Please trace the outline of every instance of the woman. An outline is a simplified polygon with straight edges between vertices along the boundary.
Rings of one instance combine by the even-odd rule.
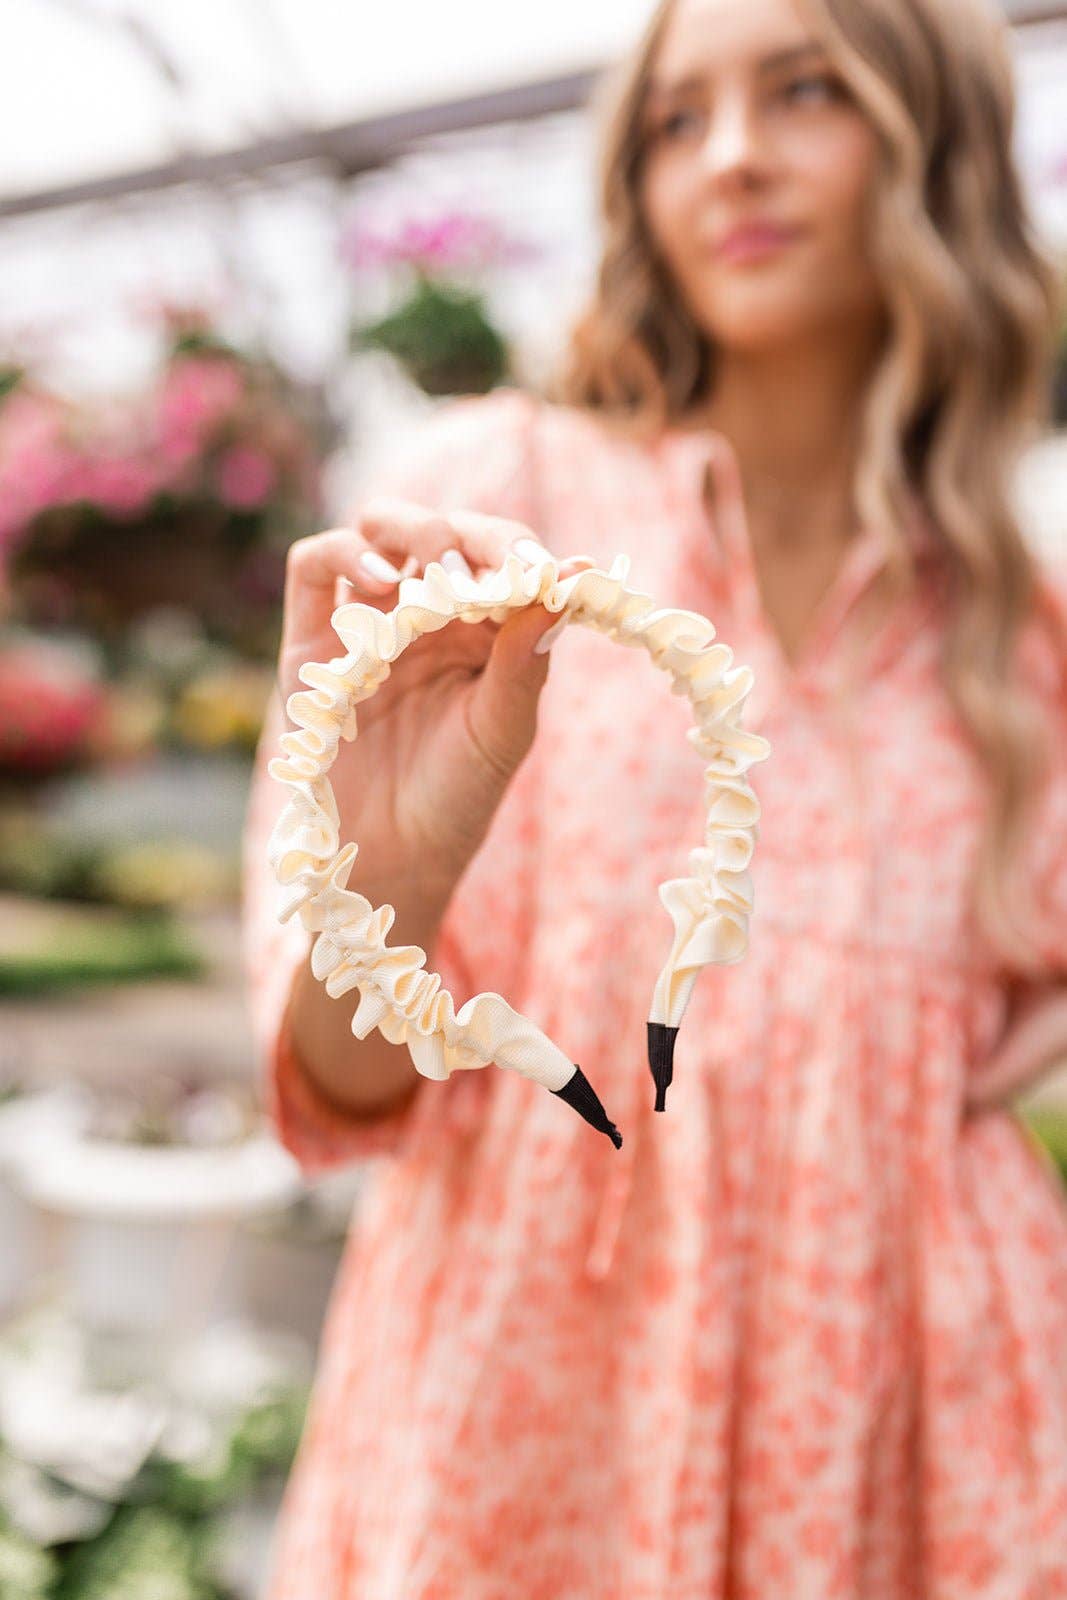
[[[881,1600],[1067,1596],[1067,1206],[1057,1178],[1006,1102],[1067,1053],[1067,654],[1063,581],[1028,554],[1008,501],[1016,452],[1039,424],[1056,306],[1052,271],[1031,240],[1009,151],[1013,97],[1003,25],[977,0],[670,0],[604,90],[603,264],[556,389],[540,401],[511,388],[448,403],[420,430],[346,527],[293,546],[280,665],[283,700],[301,662],[338,653],[328,614],[341,595],[391,609],[396,575],[439,557],[481,573],[524,536],[558,557],[631,555],[630,586],[705,614],[756,678],[744,723],[770,737],[772,756],[749,774],[762,806],[748,955],[700,974],[678,1041],[668,1115],[655,1117],[645,1052],[647,1000],[670,933],[654,892],[701,836],[702,797],[685,698],[671,697],[645,658],[572,627],[535,652],[552,619],[542,607],[418,640],[360,716],[360,733],[333,767],[343,829],[369,865],[350,885],[398,911],[391,944],[419,943],[455,998],[498,991],[580,1062],[625,1138],[620,1150],[520,1074],[491,1068],[431,1083],[377,1034],[354,1046],[346,1008],[308,974],[306,934],[275,922],[265,840],[286,794],[263,773],[284,724],[277,704],[264,735],[247,830],[246,957],[271,1112],[283,1140],[310,1173],[369,1154],[389,1154],[331,1299],[313,1404],[277,1531],[273,1600],[708,1600],[708,1596]]]

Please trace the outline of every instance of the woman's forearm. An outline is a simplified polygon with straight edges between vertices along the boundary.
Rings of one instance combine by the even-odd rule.
[[[363,1041],[351,1032],[351,1018],[360,995],[355,989],[343,998],[332,998],[310,969],[310,954],[295,973],[289,1001],[289,1025],[292,1044],[304,1071],[318,1089],[342,1110],[369,1115],[400,1107],[418,1087],[418,1075],[406,1046],[390,1043],[376,1026]],[[428,896],[414,888],[404,893],[376,891],[353,884],[376,905],[389,902],[397,914],[387,937],[389,946],[417,945],[430,954],[449,896]]]

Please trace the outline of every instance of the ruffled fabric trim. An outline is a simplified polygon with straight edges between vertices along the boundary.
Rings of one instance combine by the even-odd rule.
[[[592,1123],[621,1141],[577,1067],[537,1026],[493,991],[473,995],[458,1012],[438,973],[425,971],[426,952],[417,946],[389,947],[385,941],[396,912],[346,887],[359,846],[339,839],[339,815],[328,775],[341,741],[357,737],[356,706],[373,695],[412,641],[452,622],[502,621],[512,610],[535,603],[629,646],[642,647],[671,680],[671,693],[688,695],[697,721],[686,735],[704,761],[706,816],[703,843],[688,852],[692,875],[665,880],[657,891],[675,929],[668,957],[655,983],[649,1015],[650,1059],[656,1039],[658,1108],[669,1079],[669,1050],[702,966],[740,961],[746,952],[753,899],[750,868],[761,808],[745,774],[771,751],[767,739],[741,727],[742,709],[754,683],[751,668],[733,665],[732,651],[716,639],[713,624],[695,611],[655,608],[651,597],[624,586],[631,560],[619,553],[607,572],[593,566],[561,580],[556,557],[531,566],[510,551],[499,569],[475,579],[430,562],[422,576],[401,579],[396,607],[389,613],[356,601],[337,608],[331,622],[348,653],[324,663],[306,663],[298,674],[308,689],[288,696],[287,713],[297,728],[280,736],[284,754],[268,761],[268,772],[291,791],[268,841],[268,856],[279,885],[278,920],[296,917],[313,933],[312,970],[333,997],[360,991],[351,1031],[362,1040],[377,1026],[390,1042],[406,1044],[416,1069],[431,1080],[494,1063],[517,1071],[567,1099]]]

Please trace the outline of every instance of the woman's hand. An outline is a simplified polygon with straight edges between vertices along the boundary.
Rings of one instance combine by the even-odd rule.
[[[357,840],[360,848],[352,885],[373,899],[377,887],[382,899],[417,880],[421,895],[443,904],[486,834],[493,814],[535,736],[538,700],[549,670],[549,654],[533,654],[534,645],[559,619],[539,604],[520,609],[502,623],[458,621],[416,640],[404,651],[374,695],[357,707],[358,737],[341,745],[330,775],[345,838]],[[288,554],[279,663],[279,685],[283,702],[302,685],[297,675],[303,662],[329,660],[342,652],[329,618],[338,605],[353,599],[388,611],[395,607],[399,577],[420,574],[433,559],[478,577],[499,567],[512,548],[528,563],[546,553],[526,524],[469,511],[443,514],[404,500],[378,499],[365,505],[354,527],[338,527],[294,542]],[[589,558],[579,557],[560,565],[562,577],[594,564]]]
[[[1014,994],[1004,1032],[991,1056],[970,1074],[966,1091],[966,1111],[971,1112],[991,1106],[1005,1105],[1034,1086],[1048,1072],[1060,1064],[1067,1068],[1067,984],[1034,982],[1021,985]]]

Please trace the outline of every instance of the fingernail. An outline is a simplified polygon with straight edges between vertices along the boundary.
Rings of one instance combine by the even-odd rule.
[[[359,558],[359,562],[370,576],[384,582],[395,583],[400,579],[400,571],[376,551],[363,551]]]
[[[540,655],[547,653],[568,624],[567,614],[563,613],[558,620],[542,634],[533,648],[533,652]]]
[[[549,552],[534,540],[524,537],[520,537],[514,541],[512,547],[521,558],[532,564],[539,565],[552,558]]]
[[[473,572],[465,558],[459,550],[451,547],[443,552],[439,558],[441,564],[447,571],[461,574],[473,578]]]

